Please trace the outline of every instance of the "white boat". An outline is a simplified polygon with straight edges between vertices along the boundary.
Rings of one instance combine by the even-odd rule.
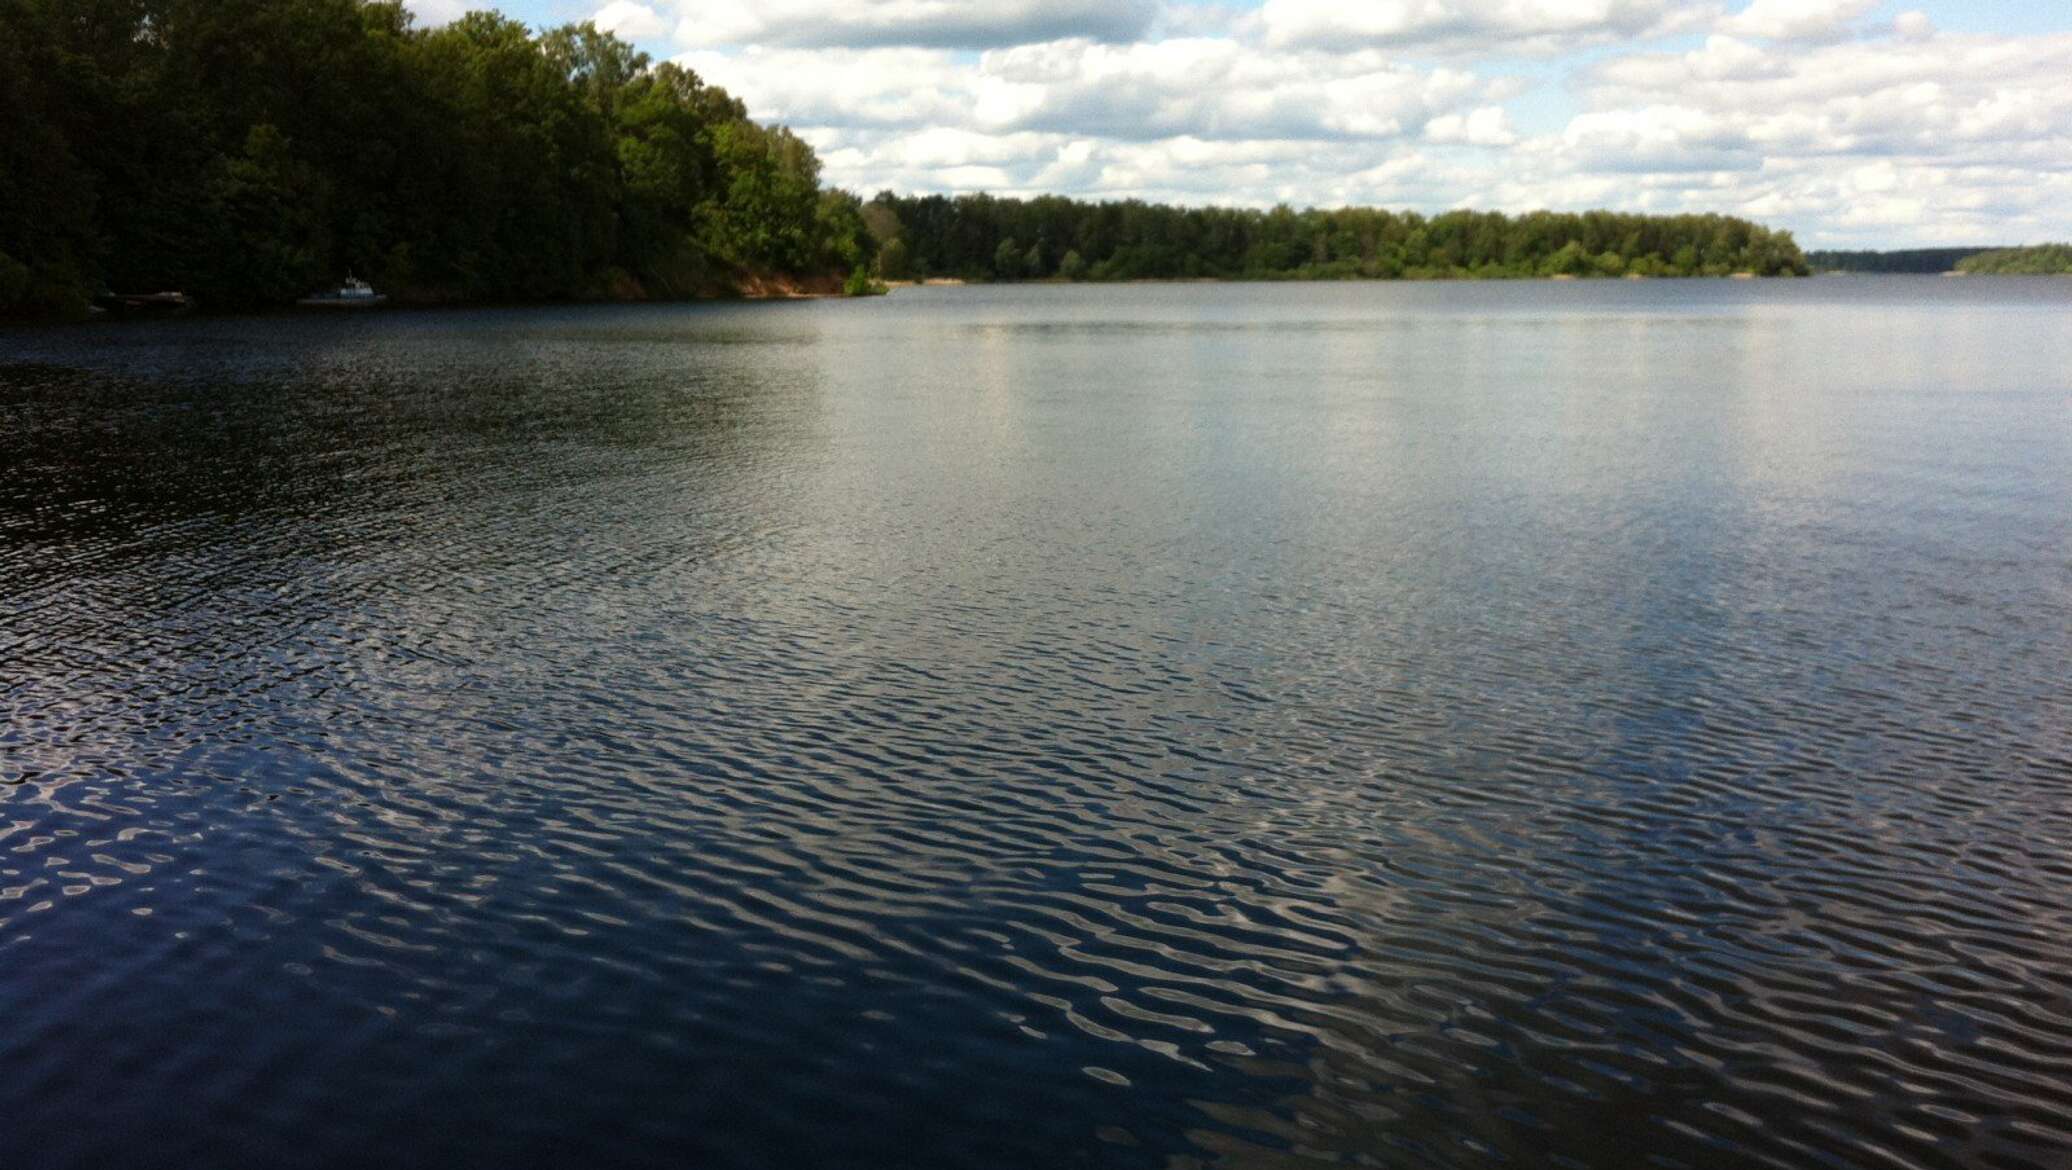
[[[388,297],[378,293],[367,283],[349,275],[343,283],[335,288],[300,299],[297,304],[307,307],[342,308],[369,308],[385,303]]]

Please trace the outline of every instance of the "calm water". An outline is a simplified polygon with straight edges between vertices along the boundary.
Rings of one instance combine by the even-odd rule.
[[[1785,283],[914,290],[869,303],[563,309],[150,323],[0,334],[0,1166],[181,1168],[1526,1166],[2063,1167],[2072,1163],[2072,283],[1855,279]]]

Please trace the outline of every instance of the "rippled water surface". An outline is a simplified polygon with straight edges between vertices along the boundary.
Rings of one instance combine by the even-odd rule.
[[[0,1167],[528,1167],[2063,1167],[2072,1164],[2072,282],[1863,280],[1757,284],[927,289],[872,302],[524,310],[121,324],[0,334]]]

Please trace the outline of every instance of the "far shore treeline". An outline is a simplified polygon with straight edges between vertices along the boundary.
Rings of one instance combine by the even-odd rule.
[[[755,123],[738,99],[585,24],[543,31],[482,11],[436,29],[418,28],[398,0],[0,0],[0,314],[75,314],[99,291],[183,290],[214,308],[280,305],[353,272],[406,302],[674,298],[762,291],[868,291],[872,277],[1000,280],[1299,279],[1804,274],[1807,260],[1789,235],[1729,216],[1529,213],[1191,208],[1046,197],[856,195],[822,188],[815,152],[789,129]]]
[[[1992,248],[1977,247],[1922,249],[1891,251],[1813,251],[1806,256],[1813,271],[1818,274],[1993,275],[2072,275],[2072,244],[2046,244],[2033,246]]]
[[[971,279],[1428,279],[1663,276],[1805,275],[1807,261],[1790,234],[1722,215],[1653,216],[1611,212],[1507,214],[1464,210],[1433,215],[1362,208],[1305,210],[1171,207],[1134,202],[1089,203],[1061,197],[1013,198],[879,195],[864,210],[867,225],[880,246],[879,271],[889,279],[944,276]]]
[[[1936,248],[1883,251],[1865,250],[1817,250],[1808,253],[1808,261],[1815,274],[1938,275],[1956,271],[1961,263],[1989,249],[1970,247],[1966,248]]]
[[[1992,250],[1966,259],[1957,266],[1957,271],[1967,275],[2029,276],[2038,275],[2072,275],[2072,244],[2047,244],[2034,246]]]

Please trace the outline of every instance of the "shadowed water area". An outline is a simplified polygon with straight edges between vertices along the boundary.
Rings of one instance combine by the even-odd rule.
[[[12,1170],[124,1166],[473,1167],[2064,1167],[2072,1149],[2072,283],[1865,279],[1780,283],[923,289],[872,302],[556,309],[134,323],[0,332],[0,1160]]]

